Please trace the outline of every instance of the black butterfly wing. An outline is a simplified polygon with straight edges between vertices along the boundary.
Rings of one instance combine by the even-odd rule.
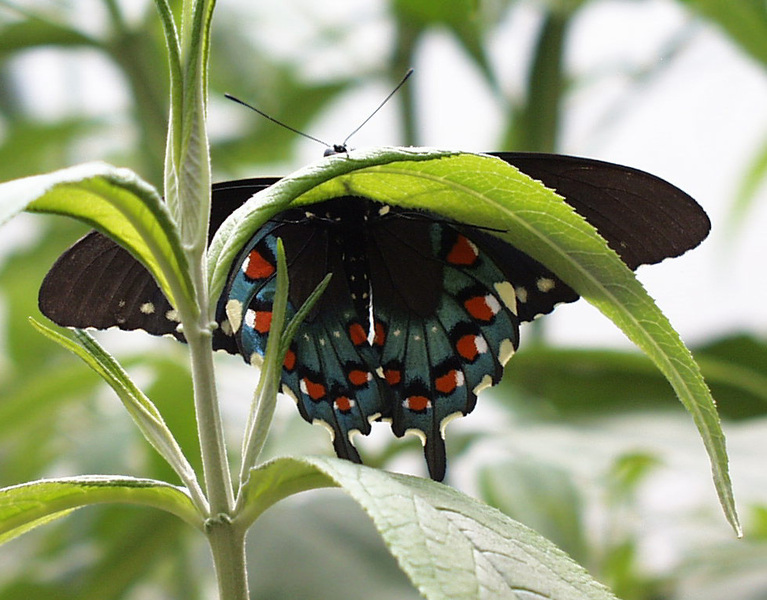
[[[175,334],[178,322],[173,308],[161,292],[150,272],[126,250],[105,235],[93,230],[63,253],[48,272],[41,285],[38,300],[40,311],[55,323],[68,327],[105,329],[115,326],[125,330],[142,329],[153,335]],[[254,194],[276,182],[278,178],[256,178],[217,184],[212,187],[211,237],[227,216]],[[236,345],[224,336],[218,335],[214,339],[217,348],[236,353]]]
[[[610,246],[632,270],[643,264],[654,264],[666,258],[675,257],[698,245],[708,235],[711,225],[706,214],[695,200],[675,186],[656,176],[640,170],[597,160],[561,155],[529,153],[491,153],[557,192],[606,239]]]
[[[632,270],[643,264],[654,264],[666,258],[675,257],[696,246],[709,234],[711,224],[706,214],[693,198],[665,180],[640,170],[597,160],[560,155],[531,153],[491,153],[557,192],[606,239],[609,245]],[[578,294],[542,265],[509,244],[487,233],[478,232],[483,247],[493,254],[516,289],[520,321],[529,321],[540,315],[550,313],[557,304],[578,300]]]
[[[142,329],[154,335],[170,334],[175,332],[178,321],[172,307],[164,296],[149,272],[127,251],[107,237],[93,230],[59,257],[43,281],[39,293],[39,309],[51,320],[62,326],[84,328],[89,327],[104,329],[115,326],[125,330]]]

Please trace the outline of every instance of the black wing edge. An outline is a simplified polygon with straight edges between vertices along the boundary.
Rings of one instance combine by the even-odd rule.
[[[630,268],[635,269],[642,264],[655,264],[665,259],[678,256],[700,244],[709,234],[711,223],[703,208],[690,196],[672,184],[652,174],[633,168],[593,159],[542,153],[489,153],[516,167],[524,173],[556,191],[582,216],[597,229]]]

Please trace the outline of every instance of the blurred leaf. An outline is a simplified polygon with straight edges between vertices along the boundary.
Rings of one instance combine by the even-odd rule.
[[[646,357],[636,353],[616,350],[586,350],[539,346],[522,349],[507,366],[498,394],[515,403],[524,402],[524,412],[532,411],[540,416],[567,420],[641,410],[675,410],[674,395],[668,383]],[[720,414],[727,418],[749,418],[767,413],[767,345],[753,337],[739,335],[715,341],[695,350],[694,355],[716,398]],[[528,397],[517,400],[514,390],[522,390]]]
[[[4,129],[2,143],[0,147],[0,181],[36,174],[57,168],[67,163],[72,145],[79,139],[94,132],[101,124],[91,119],[83,118],[73,118],[50,123],[31,121],[15,116]]]
[[[560,112],[566,84],[566,77],[564,63],[566,37],[572,14],[564,10],[551,9],[545,15],[536,43],[527,81],[527,93],[522,106],[513,119],[501,143],[502,148],[539,152],[555,152],[558,144],[557,138],[560,128]]]
[[[689,7],[720,26],[732,40],[746,52],[763,65],[767,65],[767,4],[762,0],[738,0],[734,2],[730,0],[683,0]]]
[[[48,46],[72,47],[77,46],[99,47],[99,42],[77,30],[60,23],[35,17],[5,24],[0,28],[0,61],[15,52],[35,47]]]
[[[757,194],[767,179],[767,140],[765,140],[747,168],[737,191],[728,219],[728,224],[731,229],[735,229],[742,224],[757,198]]]

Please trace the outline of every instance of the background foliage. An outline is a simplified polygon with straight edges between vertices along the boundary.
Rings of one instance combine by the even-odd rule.
[[[484,396],[471,422],[451,429],[452,482],[547,535],[624,599],[705,598],[757,599],[767,597],[767,493],[763,473],[767,379],[767,345],[758,327],[706,336],[694,349],[726,420],[736,492],[745,522],[747,540],[735,543],[717,507],[696,432],[661,376],[639,355],[615,349],[559,347],[538,323],[495,394]],[[290,26],[299,45],[288,50],[278,44],[280,10],[220,0],[214,30],[211,75],[212,156],[217,179],[287,172],[305,159],[303,140],[219,99],[229,90],[296,127],[315,134],[330,112],[346,111],[357,90],[374,81],[384,90],[411,65],[419,65],[434,34],[446,37],[474,74],[472,80],[486,91],[499,122],[492,150],[559,150],[570,99],[594,80],[572,70],[568,35],[598,2],[432,1],[391,0],[366,9],[342,1],[324,17],[308,2],[298,4]],[[160,186],[167,114],[165,61],[159,25],[150,3],[95,0],[88,2],[0,2],[0,179],[5,180],[97,158],[130,167]],[[110,393],[90,371],[28,327],[41,278],[57,255],[84,231],[66,220],[22,220],[0,266],[0,335],[0,486],[53,475],[104,472],[173,479],[169,467],[145,444]],[[212,582],[199,580],[208,551],[183,524],[163,514],[125,508],[85,510],[0,548],[0,598],[206,598]],[[250,553],[252,594],[258,598],[355,597],[364,588],[372,599],[417,597],[360,512],[338,492],[322,491],[279,505],[258,522],[251,536],[274,551]],[[712,27],[756,68],[767,67],[767,8],[759,1],[691,0],[676,3],[688,17],[643,69],[620,65],[632,101],[676,61],[683,60],[698,31]],[[191,409],[176,399],[190,397],[186,357],[173,341],[107,332],[102,338],[121,357],[160,408],[191,460],[196,458]],[[272,453],[327,451],[326,434],[303,423],[286,402],[270,441]],[[767,163],[767,145],[753,150],[739,189],[731,190],[733,238],[746,226],[742,216],[753,214]],[[389,112],[401,111],[402,137],[377,143],[433,144],[419,121],[426,95],[418,82],[405,88]],[[243,416],[255,375],[237,360],[223,356],[224,396],[232,423]],[[389,444],[383,437],[366,444],[366,463],[410,469],[420,455],[417,442]],[[527,50],[513,74],[499,67],[492,51],[514,25],[528,37]],[[601,122],[613,126],[637,105],[628,100],[620,109]],[[95,110],[94,95],[113,98],[109,112]],[[54,96],[45,76],[68,82]],[[370,54],[359,56],[358,36],[366,36]],[[637,2],[637,10],[653,10],[659,2]],[[254,13],[264,27],[252,27]]]

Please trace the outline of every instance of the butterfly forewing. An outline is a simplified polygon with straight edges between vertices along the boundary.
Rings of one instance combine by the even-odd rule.
[[[595,227],[632,270],[643,264],[654,264],[666,258],[675,257],[696,246],[709,234],[710,222],[706,214],[692,197],[668,182],[644,171],[597,160],[559,155],[528,153],[492,153],[557,192],[582,216]]]

